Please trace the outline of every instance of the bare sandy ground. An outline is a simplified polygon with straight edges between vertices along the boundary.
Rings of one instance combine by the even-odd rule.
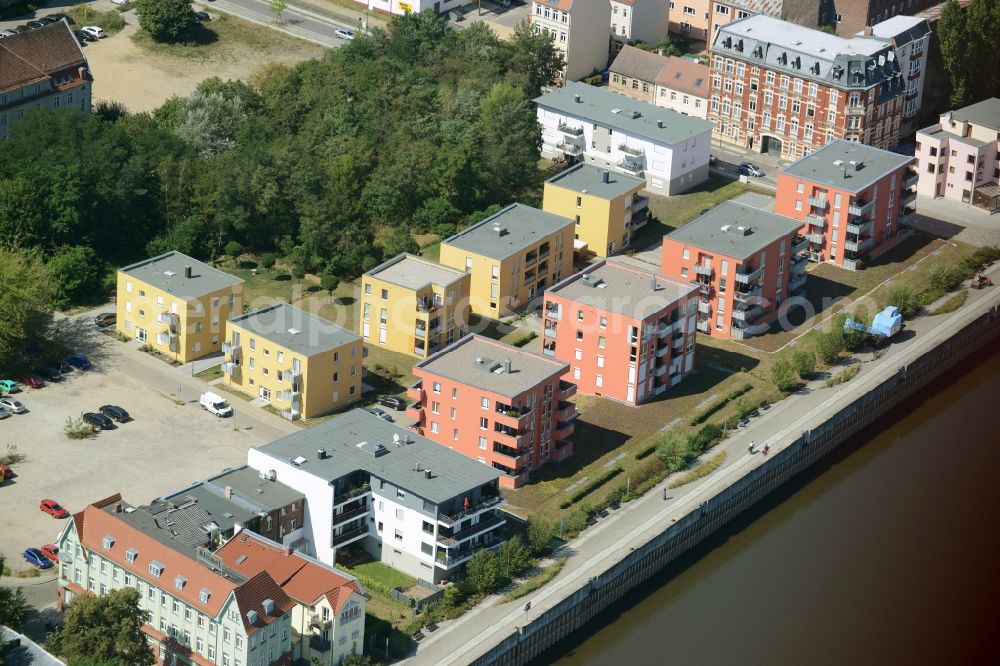
[[[225,79],[248,79],[261,67],[270,63],[290,64],[318,56],[324,51],[320,47],[283,36],[274,35],[282,46],[264,53],[258,46],[236,40],[229,40],[211,47],[211,57],[205,59],[175,56],[159,53],[151,53],[136,45],[130,37],[138,30],[135,14],[131,11],[126,16],[127,25],[122,31],[98,42],[92,42],[84,49],[95,78],[93,89],[93,100],[116,100],[122,102],[131,111],[147,111],[156,108],[173,95],[184,96],[192,92],[200,81],[215,76]],[[267,28],[246,23],[246,29],[268,32]],[[228,16],[224,21],[233,22],[239,20]]]

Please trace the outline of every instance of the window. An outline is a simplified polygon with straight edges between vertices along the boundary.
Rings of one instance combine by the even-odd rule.
[[[480,428],[484,430],[488,429],[489,422],[487,417],[480,417],[479,424],[480,422]]]
[[[151,561],[148,567],[148,570],[150,574],[158,578],[162,575],[164,568],[163,564],[156,561]]]
[[[598,348],[603,349],[605,348],[606,344],[606,340],[605,336],[598,336]]]
[[[488,442],[488,441],[486,437],[480,436],[479,439],[479,448],[482,450],[486,450]]]
[[[482,409],[489,409],[490,403],[489,398],[488,398],[484,396],[482,397],[481,398],[481,405]]]
[[[404,540],[403,539],[403,534],[401,530],[395,528],[394,532],[394,536],[395,540],[400,541]]]
[[[388,290],[386,289],[381,289],[381,300],[387,300],[388,298]]]

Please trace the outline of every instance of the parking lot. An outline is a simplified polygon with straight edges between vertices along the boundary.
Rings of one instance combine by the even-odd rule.
[[[29,411],[0,421],[0,452],[13,443],[26,459],[11,466],[17,477],[0,485],[0,549],[13,570],[28,568],[20,553],[27,547],[52,543],[65,523],[39,511],[39,501],[51,497],[72,513],[94,501],[118,492],[130,503],[139,504],[224,469],[245,463],[247,448],[272,440],[299,428],[261,410],[235,403],[236,419],[218,419],[199,408],[198,398],[208,385],[125,343],[96,332],[91,315],[74,322],[61,322],[65,337],[74,349],[89,354],[95,368],[68,373],[63,380],[40,389],[23,388],[15,396]],[[117,404],[128,410],[133,419],[83,440],[70,440],[63,431],[67,418],[98,410],[104,404]]]

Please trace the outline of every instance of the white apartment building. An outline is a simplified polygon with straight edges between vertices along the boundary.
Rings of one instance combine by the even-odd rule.
[[[710,146],[712,124],[707,121],[626,97],[607,90],[580,83],[568,83],[565,87],[535,98],[538,120],[542,127],[543,155],[552,158],[565,158],[572,162],[582,161],[647,179],[647,187],[651,192],[668,195],[678,194],[696,186],[708,178]]]
[[[319,425],[248,451],[248,464],[306,495],[305,533],[316,559],[333,565],[339,550],[362,549],[383,562],[417,578],[435,582],[454,578],[460,567],[478,551],[501,545],[496,531],[507,521],[498,509],[506,501],[499,495],[499,472],[399,426],[393,425],[362,409],[351,410]]]
[[[45,26],[5,37],[0,40],[0,141],[8,136],[10,127],[31,110],[42,108],[77,110],[85,115],[91,112],[92,77],[88,63],[68,24],[63,20]]]
[[[653,45],[659,44],[668,34],[668,26],[669,0],[610,0],[611,10],[611,33],[614,50],[619,51],[623,45],[643,42]]]
[[[535,32],[548,34],[565,59],[564,81],[575,81],[606,69],[608,62],[611,16],[611,4],[604,0],[532,0],[530,19]]]
[[[926,76],[931,31],[928,19],[909,16],[897,15],[860,32],[855,36],[863,38],[867,37],[890,43],[895,50],[895,54],[906,85],[901,126],[901,134],[906,134],[915,129],[915,123],[921,107],[924,83]]]

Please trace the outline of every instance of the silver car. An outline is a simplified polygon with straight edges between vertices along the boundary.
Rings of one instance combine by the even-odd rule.
[[[3,408],[13,414],[21,414],[27,411],[26,407],[16,399],[9,397],[0,398],[0,408]]]

